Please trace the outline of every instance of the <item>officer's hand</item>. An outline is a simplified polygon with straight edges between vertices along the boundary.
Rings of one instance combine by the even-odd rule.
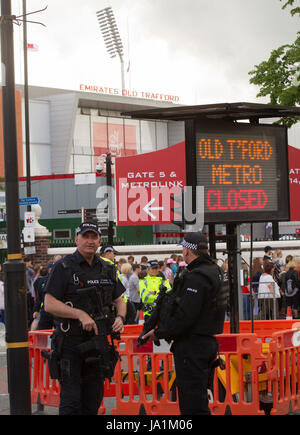
[[[144,340],[150,339],[152,341],[156,341],[158,340],[154,333],[155,330],[153,329],[151,330],[143,336],[141,338]]]
[[[124,328],[123,322],[121,317],[117,316],[115,319],[114,324],[113,322],[112,328],[114,332],[123,332]]]
[[[94,330],[95,335],[98,335],[98,330],[97,326],[95,322],[87,313],[82,310],[79,310],[79,321],[81,322],[82,328],[85,331],[92,332],[90,331]]]

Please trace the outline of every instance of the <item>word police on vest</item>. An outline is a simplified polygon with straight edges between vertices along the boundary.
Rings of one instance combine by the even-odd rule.
[[[101,232],[97,225],[94,223],[88,222],[84,222],[79,225],[76,230],[76,236],[80,234],[82,235],[89,231],[91,231],[101,236]]]
[[[187,288],[186,292],[187,290],[187,292],[198,293],[198,290],[197,289]]]

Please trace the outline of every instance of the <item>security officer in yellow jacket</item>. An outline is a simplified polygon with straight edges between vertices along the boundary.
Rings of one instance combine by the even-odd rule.
[[[103,246],[100,251],[100,255],[103,260],[107,262],[116,266],[118,278],[122,281],[120,275],[119,270],[118,272],[117,266],[115,262],[115,256],[119,253],[111,246]]]
[[[120,273],[115,262],[115,256],[119,253],[111,246],[103,246],[100,251],[100,255],[102,259],[103,260],[109,263],[114,265],[116,268],[117,276],[122,283],[122,278]],[[124,320],[124,324],[130,324],[134,323],[135,315],[136,315],[136,311],[134,307],[128,300],[124,292],[121,296],[124,301],[126,304],[127,311],[126,316]]]
[[[155,306],[155,300],[160,290],[161,285],[163,285],[168,289],[166,290],[171,290],[171,286],[168,280],[158,275],[159,271],[159,265],[157,260],[150,260],[147,265],[147,274],[145,278],[139,281],[139,285],[142,307],[143,305],[144,318],[147,318],[147,316],[150,316],[152,311]]]

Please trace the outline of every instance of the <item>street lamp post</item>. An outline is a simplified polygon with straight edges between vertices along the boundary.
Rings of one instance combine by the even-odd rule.
[[[114,58],[118,55],[120,59],[121,66],[121,70],[122,90],[126,89],[125,88],[124,63],[124,59],[123,46],[116,21],[114,15],[114,13],[111,7],[107,7],[97,12],[96,13],[100,28],[106,47],[107,51],[111,58]]]
[[[24,66],[24,108],[25,130],[25,135],[26,157],[26,191],[27,197],[31,197],[31,176],[30,153],[30,138],[29,115],[29,102],[28,79],[28,67],[27,44],[27,28],[26,17],[27,11],[26,4],[26,0],[23,0],[23,14],[24,18],[23,25],[23,36]],[[31,206],[27,206],[27,211],[31,211]]]
[[[27,313],[27,302],[25,278],[25,266],[22,260],[20,241],[19,189],[18,180],[18,166],[16,120],[15,93],[14,53],[13,38],[13,17],[11,13],[11,0],[1,0],[1,55],[2,67],[5,73],[5,81],[2,86],[3,127],[4,149],[5,179],[6,206],[7,218],[7,260],[4,264],[4,279],[7,351],[8,390],[10,398],[10,414],[15,415],[31,415],[31,410],[29,361]]]

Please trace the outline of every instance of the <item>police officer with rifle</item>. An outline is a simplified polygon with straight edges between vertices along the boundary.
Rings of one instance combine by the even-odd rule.
[[[51,353],[44,352],[43,356],[49,359],[50,376],[60,381],[61,388],[59,415],[96,415],[103,398],[104,390],[104,379],[112,377],[119,356],[113,341],[118,338],[123,329],[123,325],[126,314],[126,306],[121,296],[125,289],[121,282],[117,278],[115,267],[105,262],[96,254],[101,242],[101,234],[97,225],[91,222],[84,222],[77,228],[75,240],[77,248],[74,254],[68,255],[54,265],[45,288],[45,311],[53,315],[55,319],[56,330],[52,336]]]
[[[186,233],[182,243],[184,260],[188,265],[186,271],[174,281],[173,290],[160,292],[156,302],[156,308],[149,319],[145,322],[144,329],[139,339],[139,344],[143,344],[148,339],[154,340],[165,339],[169,342],[173,341],[171,348],[174,356],[180,411],[182,415],[201,415],[210,414],[207,391],[211,386],[215,366],[218,364],[218,343],[215,335],[223,332],[227,295],[222,284],[222,271],[208,255],[208,240],[202,232]]]

